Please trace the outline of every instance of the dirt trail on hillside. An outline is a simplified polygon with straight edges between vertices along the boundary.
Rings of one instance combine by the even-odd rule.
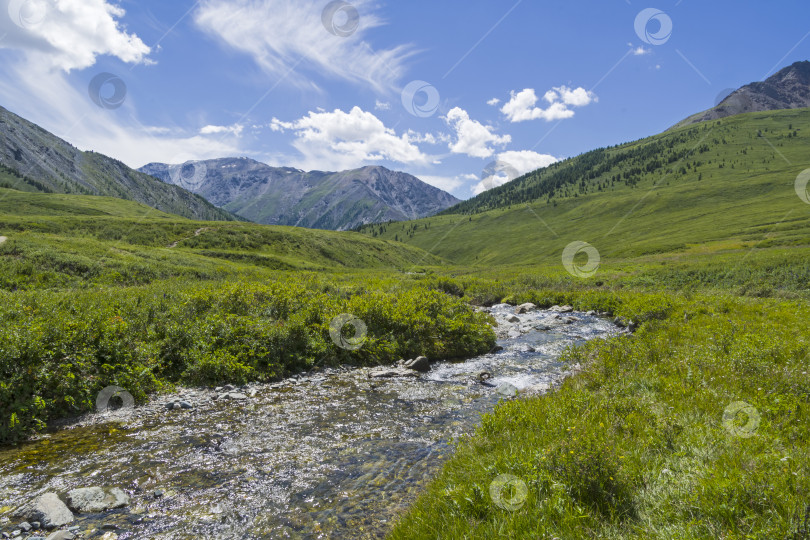
[[[171,249],[172,248],[176,248],[180,242],[186,240],[190,238],[199,236],[201,233],[208,229],[207,227],[203,227],[196,230],[193,235],[180,240],[174,242],[168,246],[167,247]],[[0,241],[1,244],[3,242],[1,241]],[[0,237],[3,238],[5,237]]]

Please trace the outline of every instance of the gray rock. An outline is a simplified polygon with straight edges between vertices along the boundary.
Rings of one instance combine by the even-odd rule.
[[[230,392],[236,389],[234,386],[230,385],[225,385],[222,389],[226,392]]]
[[[430,369],[430,363],[427,357],[423,356],[420,356],[415,359],[409,361],[404,364],[406,368],[421,372],[428,372]]]
[[[39,529],[41,528],[41,524],[37,521],[35,521],[31,522],[31,524],[34,529]]]
[[[29,532],[34,527],[30,524],[26,520],[18,525],[19,528],[25,532]]]
[[[70,510],[59,498],[55,493],[49,492],[40,496],[29,505],[25,506],[21,511],[22,516],[29,521],[38,521],[44,529],[50,529],[65,525],[74,520],[74,515]]]
[[[404,377],[419,377],[419,372],[406,368],[386,368],[378,368],[370,371],[368,375],[369,378],[381,378]]]
[[[80,488],[72,490],[67,494],[68,505],[74,510],[80,513],[95,513],[104,511],[115,508],[119,508],[127,506],[130,501],[129,496],[124,493],[121,489],[117,488],[88,487],[90,488]]]
[[[496,393],[502,396],[507,397],[513,397],[518,395],[518,389],[513,385],[509,383],[504,383],[496,388]]]
[[[507,318],[507,321],[511,323],[516,323],[520,322],[520,318],[514,315],[511,315],[511,316]]]
[[[180,401],[179,404],[181,408],[186,409],[191,409],[194,407],[193,406],[190,402],[186,401]]]
[[[17,530],[13,530],[11,534],[12,537],[15,538],[21,535],[22,533],[22,531],[18,529]]]
[[[554,312],[563,313],[569,313],[573,311],[574,311],[573,307],[568,305],[561,306],[555,305],[556,306],[552,306],[549,310]]]
[[[517,305],[516,313],[519,314],[528,313],[526,312],[534,311],[537,307],[535,304],[531,303],[525,303],[518,306]]]
[[[175,402],[173,401],[166,403],[166,405],[165,405],[167,410],[173,410],[174,408]]]
[[[57,531],[48,536],[46,540],[72,540],[76,538],[74,534],[70,532],[65,530],[60,530],[62,531]]]
[[[10,534],[6,532],[2,532],[2,537],[6,539],[10,538]]]
[[[248,396],[242,393],[236,392],[229,392],[219,396],[220,399],[239,400],[247,400]]]

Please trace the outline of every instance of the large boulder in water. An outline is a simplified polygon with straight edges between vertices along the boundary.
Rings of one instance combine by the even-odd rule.
[[[30,521],[36,521],[40,523],[43,528],[48,529],[56,528],[71,523],[74,519],[74,515],[70,510],[59,498],[55,493],[49,492],[38,497],[31,503],[21,508],[18,514]]]
[[[430,363],[427,357],[423,356],[420,356],[415,359],[409,361],[404,364],[404,367],[420,372],[428,372],[430,369]]]
[[[130,500],[128,495],[118,488],[113,488],[90,487],[74,489],[67,493],[68,506],[79,513],[96,513],[115,508],[120,508],[128,505]]]

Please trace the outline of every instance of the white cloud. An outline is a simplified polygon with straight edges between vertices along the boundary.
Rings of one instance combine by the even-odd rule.
[[[493,128],[484,125],[470,118],[468,112],[456,106],[448,112],[445,118],[448,125],[455,130],[456,141],[447,144],[452,153],[463,154],[473,157],[486,158],[491,156],[495,152],[489,145],[504,145],[511,142],[511,135],[500,136],[493,133]]]
[[[430,160],[411,140],[408,134],[397,136],[394,130],[387,127],[373,114],[354,106],[348,113],[338,109],[331,112],[310,112],[305,116],[293,122],[285,122],[273,117],[270,128],[276,132],[293,131],[296,137],[293,145],[304,157],[301,168],[316,168],[333,170],[355,168],[367,163],[383,160],[412,164],[427,164]]]
[[[636,56],[641,56],[653,53],[651,49],[647,49],[642,46],[640,46],[631,50],[632,54]]]
[[[383,102],[379,100],[375,100],[375,110],[390,110],[392,105],[388,102]]]
[[[494,106],[495,106],[499,104],[501,100],[498,98],[493,98],[487,101],[487,105]]]
[[[326,2],[318,0],[203,0],[194,17],[197,25],[229,46],[252,56],[259,66],[272,75],[284,77],[289,81],[300,86],[311,84],[301,72],[306,69],[335,78],[368,85],[378,91],[389,91],[396,88],[396,82],[404,73],[403,62],[411,53],[407,46],[399,46],[388,49],[375,49],[362,38],[365,32],[384,23],[373,11],[374,7],[366,0],[356,0],[352,3],[359,16],[357,30],[345,37],[331,34],[324,25],[322,14]]]
[[[129,63],[148,63],[147,56],[150,50],[136,34],[129,34],[121,28],[117,19],[125,14],[124,10],[103,0],[52,0],[54,1],[4,3],[9,9],[3,8],[0,14],[0,35],[4,35],[0,47],[25,50],[29,62],[67,72],[93,66],[98,55],[111,55]]]
[[[497,154],[495,162],[489,164],[482,175],[481,181],[470,188],[474,196],[496,187],[502,185],[529,172],[546,167],[558,161],[556,157],[546,154],[541,154],[531,151],[524,150],[522,151],[508,151]]]
[[[235,136],[240,136],[244,128],[244,126],[236,124],[237,125],[228,126],[208,125],[203,127],[200,131],[200,134],[204,135],[217,134],[221,134],[225,133],[234,135]]]
[[[503,105],[501,111],[512,123],[538,119],[549,121],[571,118],[576,113],[568,107],[581,107],[597,101],[597,97],[594,93],[581,88],[572,89],[565,86],[559,86],[551,89],[544,94],[543,99],[550,105],[545,109],[536,106],[538,99],[534,89],[528,88],[516,93],[512,90],[510,101]]]
[[[461,186],[466,182],[470,180],[477,180],[478,176],[465,174],[450,177],[446,176],[422,175],[416,175],[419,179],[428,184],[448,192],[455,190]]]

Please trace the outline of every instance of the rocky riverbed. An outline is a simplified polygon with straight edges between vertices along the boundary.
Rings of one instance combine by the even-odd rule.
[[[242,387],[184,388],[173,394],[157,396],[147,405],[88,415],[64,423],[61,429],[22,446],[0,449],[0,533],[21,538],[121,538],[379,538],[433,476],[453,450],[447,443],[473,431],[482,414],[491,410],[500,399],[547,391],[578,367],[560,364],[559,354],[570,345],[624,331],[600,314],[576,312],[564,305],[541,311],[528,304],[517,308],[503,304],[487,309],[497,321],[498,348],[488,354],[460,363],[440,362],[426,365],[419,358],[387,368],[333,369],[299,375],[274,384],[255,384]],[[30,507],[43,498],[71,514],[49,530],[41,514],[31,514]]]

